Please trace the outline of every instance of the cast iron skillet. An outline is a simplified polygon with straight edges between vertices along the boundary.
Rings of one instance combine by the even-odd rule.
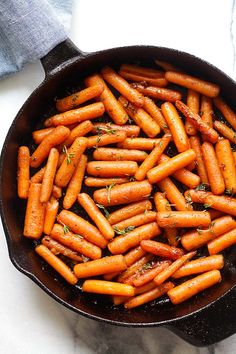
[[[51,104],[57,95],[62,95],[74,88],[78,88],[78,83],[87,75],[100,69],[104,64],[117,65],[124,62],[138,62],[149,63],[153,58],[157,58],[174,63],[188,72],[204,78],[219,84],[228,103],[235,109],[236,83],[217,68],[200,59],[189,54],[168,48],[148,46],[136,46],[116,48],[93,53],[84,53],[77,49],[70,40],[66,40],[53,49],[42,61],[46,76],[43,82],[32,94],[25,103],[14,120],[11,126],[2,149],[0,171],[0,202],[2,221],[6,236],[10,258],[15,267],[30,278],[54,299],[68,308],[84,316],[111,324],[132,327],[164,326],[174,332],[187,341],[197,346],[203,346],[212,344],[229,336],[236,332],[236,259],[233,250],[227,252],[227,261],[223,275],[223,281],[203,293],[180,305],[174,306],[167,300],[156,301],[155,305],[151,304],[129,311],[113,307],[104,299],[81,293],[79,289],[66,284],[61,278],[36,255],[33,249],[32,241],[22,237],[23,214],[22,202],[17,199],[16,178],[17,152],[19,145],[28,144],[32,132],[38,124],[39,117],[46,117],[53,113]]]

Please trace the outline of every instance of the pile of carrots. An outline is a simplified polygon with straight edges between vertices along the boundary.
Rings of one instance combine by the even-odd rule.
[[[84,79],[85,88],[69,96],[56,101],[57,114],[44,121],[45,127],[32,133],[37,148],[30,153],[28,146],[20,146],[18,156],[18,197],[27,200],[23,236],[39,241],[34,250],[70,284],[75,285],[80,280],[84,280],[81,291],[110,295],[115,305],[123,304],[126,309],[137,307],[167,294],[173,304],[178,304],[221,281],[220,269],[224,267],[224,258],[221,252],[236,243],[236,200],[233,196],[236,192],[236,154],[232,149],[231,143],[236,143],[236,115],[219,95],[220,86],[189,75],[168,63],[156,60],[157,68],[150,68],[129,64],[122,64],[118,73],[109,67],[104,67],[101,71]],[[76,203],[85,214],[84,218],[73,210]],[[218,119],[220,114],[225,123]]]

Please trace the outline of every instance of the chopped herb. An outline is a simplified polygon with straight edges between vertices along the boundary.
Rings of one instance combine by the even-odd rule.
[[[129,179],[130,182],[132,182],[136,180],[134,176],[131,176]]]
[[[199,113],[200,118],[203,114],[203,112],[201,110]]]
[[[232,195],[233,194],[232,191],[233,190],[227,189],[225,190],[225,194]]]
[[[191,196],[189,192],[188,192],[185,198],[187,203],[191,205],[193,202],[191,198]]]
[[[110,124],[108,122],[107,127],[99,127],[99,126],[96,128],[98,136],[99,135],[100,135],[104,132],[108,134],[114,134],[118,131],[116,129],[112,129],[111,126],[109,127]]]
[[[98,208],[103,210],[105,214],[105,216],[108,220],[110,216],[110,215],[108,211],[104,206],[100,204],[96,204]]]
[[[208,186],[207,184],[203,183],[199,185],[194,189],[197,191],[206,191],[206,190]]]
[[[160,148],[161,147],[163,147],[163,142],[161,140],[159,143]]]
[[[197,228],[199,229],[196,229],[197,232],[200,236],[203,232],[204,231],[200,228]]]
[[[207,209],[211,207],[211,204],[204,204],[204,208]]]
[[[213,227],[215,225],[215,221],[212,221],[210,225],[210,227]]]
[[[115,183],[110,184],[112,185],[106,186],[106,188],[108,192],[107,198],[108,200],[109,205],[111,201],[110,198],[110,194],[112,189],[115,185]]]
[[[123,229],[119,229],[118,227],[114,227],[114,231],[119,235],[124,235],[129,232],[133,230],[135,227],[136,226],[129,226]]]
[[[71,229],[67,226],[65,225],[64,224],[63,229],[64,234],[68,233],[70,230]]]
[[[97,170],[101,170],[101,167],[100,166],[96,166],[95,169]]]
[[[75,236],[80,237],[78,238],[83,239],[84,237],[83,236],[79,234],[75,234]]]
[[[149,262],[147,263],[142,266],[142,270],[146,270],[154,268],[153,267],[152,262]]]
[[[233,137],[233,139],[236,139],[236,132],[234,132]]]
[[[149,212],[147,211],[149,210],[145,209],[144,214],[145,215]]]
[[[171,216],[171,214],[169,214],[164,217],[165,218],[170,218]]]
[[[129,123],[127,124],[132,124],[133,122],[133,120],[129,117],[127,121]]]
[[[84,256],[83,254],[82,256],[81,256],[84,263],[89,261],[89,258]]]
[[[67,164],[70,164],[71,163],[71,159],[74,157],[74,153],[68,153],[68,152],[67,148],[64,144],[62,150],[63,154],[67,155],[66,156],[66,160]]]

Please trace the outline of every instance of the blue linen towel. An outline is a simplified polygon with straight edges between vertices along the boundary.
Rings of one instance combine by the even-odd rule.
[[[69,28],[71,16],[73,0],[0,0],[0,77],[7,75],[20,70],[24,64],[41,58],[49,52],[49,51],[68,37],[67,32]]]

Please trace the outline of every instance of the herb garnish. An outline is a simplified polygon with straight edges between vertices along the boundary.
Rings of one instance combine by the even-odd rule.
[[[72,160],[70,160],[74,157],[74,153],[68,153],[68,152],[67,148],[64,144],[62,150],[63,154],[67,155],[66,156],[66,160],[67,164],[70,164]]]
[[[103,210],[105,214],[105,216],[108,220],[110,216],[110,215],[108,211],[104,206],[100,204],[96,204],[98,208]]]
[[[200,184],[194,189],[197,191],[206,191],[206,190],[208,186],[207,184],[203,183],[201,184]]]
[[[70,230],[70,229],[67,225],[63,225],[63,230],[64,234],[68,233]]]
[[[106,186],[106,188],[108,192],[107,197],[109,205],[111,201],[110,198],[110,194],[112,189],[115,185],[115,183],[110,184],[112,185]]]
[[[136,226],[129,226],[123,229],[119,229],[118,227],[114,227],[114,231],[119,235],[124,235],[129,232],[133,230],[135,227]]]

